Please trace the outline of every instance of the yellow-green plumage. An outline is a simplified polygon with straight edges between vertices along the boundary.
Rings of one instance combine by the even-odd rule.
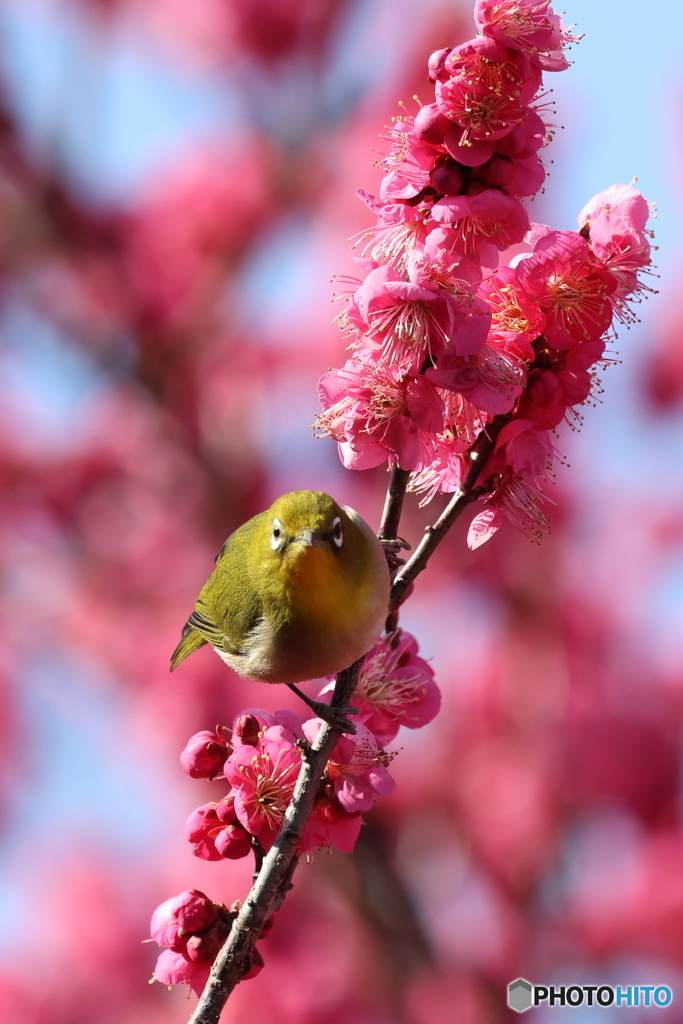
[[[216,568],[202,590],[171,661],[171,670],[203,644],[208,642],[231,667],[244,676],[268,682],[293,683],[337,672],[367,651],[381,631],[389,604],[389,574],[383,549],[368,525],[351,509],[341,507],[323,492],[301,491],[281,496],[268,511],[258,514],[229,537],[218,556]]]

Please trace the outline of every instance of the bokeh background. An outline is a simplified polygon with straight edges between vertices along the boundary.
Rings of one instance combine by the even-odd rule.
[[[331,441],[311,439],[317,376],[344,358],[332,318],[330,274],[353,271],[347,238],[370,222],[354,191],[377,186],[376,137],[401,100],[430,96],[424,66],[430,51],[473,35],[470,0],[0,0],[0,1020],[26,1024],[182,1024],[195,998],[148,983],[157,950],[142,943],[155,905],[189,886],[229,903],[247,892],[248,862],[209,864],[194,859],[182,835],[185,816],[218,790],[183,776],[177,758],[191,732],[227,721],[243,706],[297,707],[288,692],[238,680],[206,649],[169,678],[167,661],[216,550],[230,531],[288,489],[325,488],[377,524],[386,472],[346,473]],[[298,870],[295,889],[262,947],[267,969],[239,988],[224,1015],[225,1024],[492,1024],[507,1020],[506,983],[521,974],[537,983],[670,984],[675,998],[669,1010],[533,1010],[535,1019],[678,1021],[683,993],[683,459],[683,313],[681,309],[681,18],[677,0],[569,0],[565,19],[586,33],[566,74],[547,76],[558,108],[551,174],[531,218],[568,229],[593,193],[636,176],[647,199],[657,200],[658,294],[641,307],[642,322],[619,338],[620,363],[604,374],[604,393],[580,432],[562,431],[567,463],[553,488],[553,534],[537,548],[506,526],[485,548],[469,553],[460,523],[419,583],[403,617],[435,667],[445,706],[434,724],[400,736],[396,793],[375,807],[353,857],[323,855]],[[421,512],[410,498],[403,533],[414,542],[442,499]]]

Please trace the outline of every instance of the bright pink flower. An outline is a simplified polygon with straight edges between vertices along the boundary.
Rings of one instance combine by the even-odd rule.
[[[504,136],[523,119],[523,110],[518,91],[509,83],[497,90],[489,89],[476,80],[470,82],[464,78],[452,78],[445,82],[438,82],[436,86],[436,102],[442,112],[463,130],[457,145],[464,150],[477,141],[492,142]]]
[[[234,790],[234,805],[237,818],[247,831],[257,836],[264,847],[270,847],[283,821],[285,811],[290,801],[301,766],[301,753],[292,740],[289,731],[280,726],[267,728],[257,747],[244,745],[236,748],[226,762],[225,773]]]
[[[545,497],[534,480],[523,480],[510,469],[504,472],[500,483],[491,497],[486,500],[487,506],[500,509],[505,518],[531,540],[538,542],[550,531],[548,518],[542,510],[541,505]]]
[[[437,439],[430,450],[430,459],[415,473],[411,475],[408,490],[421,496],[420,507],[428,504],[437,493],[453,493],[458,489],[467,466],[462,456],[469,444],[458,438]],[[461,399],[462,403],[468,404],[465,399]]]
[[[380,464],[390,457],[404,468],[413,469],[423,453],[420,431],[437,432],[443,427],[443,403],[436,389],[422,376],[406,376],[399,382],[385,369],[349,359],[342,370],[330,371],[321,378],[318,389],[323,411],[315,422],[322,436],[332,436],[340,445],[340,455],[344,464],[367,468]]]
[[[224,763],[231,750],[221,726],[214,732],[202,731],[191,737],[180,756],[181,765],[183,769],[191,778],[198,779],[202,778],[213,779],[222,774]]]
[[[543,333],[546,323],[546,316],[535,301],[529,297],[521,286],[515,271],[507,267],[501,267],[481,283],[478,294],[487,302],[492,314],[491,330],[516,342],[520,348],[520,352],[531,362],[534,357],[534,351],[530,344]]]
[[[516,418],[504,426],[498,436],[495,451],[503,453],[507,463],[522,478],[542,476],[546,472],[553,455],[553,445],[548,431],[539,431],[533,421]]]
[[[511,49],[489,36],[479,36],[474,39],[460,45],[451,50],[445,62],[445,69],[451,77],[478,84],[493,93],[505,92],[515,94],[523,104],[530,103],[542,83],[540,70],[532,65],[528,57],[518,49]]]
[[[434,355],[450,341],[456,329],[456,316],[460,311],[457,303],[451,295],[432,282],[415,283],[404,279],[392,267],[382,266],[370,272],[355,294],[346,312],[348,322],[359,328],[370,337],[378,351],[377,362],[393,369],[397,374],[418,373],[426,357]],[[373,349],[361,340],[355,344],[358,351],[369,353]]]
[[[433,52],[430,56],[428,62],[428,77],[431,82],[444,79],[448,77],[448,73],[445,67],[445,62],[452,48],[443,48]]]
[[[258,745],[261,735],[268,729],[275,726],[279,726],[287,730],[287,738],[293,740],[304,735],[300,729],[305,717],[287,709],[282,709],[272,713],[260,708],[247,708],[242,711],[233,724],[232,738],[234,747],[245,744],[254,746]]]
[[[364,812],[372,807],[377,796],[389,795],[396,786],[386,766],[392,760],[392,756],[379,749],[373,735],[367,727],[359,722],[355,736],[343,734],[335,745],[326,768],[326,776],[333,786],[335,796],[344,810],[349,813]],[[304,732],[310,743],[314,743],[324,723],[321,719],[310,719],[304,725]]]
[[[185,828],[185,837],[192,845],[194,855],[205,860],[220,860],[221,856],[216,849],[212,837],[221,829],[222,825],[216,813],[217,803],[208,803],[195,809],[188,817]]]
[[[426,376],[431,382],[439,387],[458,392],[478,409],[490,414],[509,412],[526,384],[526,368],[516,352],[506,351],[505,338],[491,335],[487,343],[478,351],[468,358],[461,357],[450,348],[445,349],[438,357],[436,368],[427,369]]]
[[[223,857],[230,859],[239,859],[247,855],[252,847],[250,837],[238,821],[234,805],[234,794],[230,793],[217,803],[209,803],[194,810],[186,822],[185,837],[192,845],[195,856],[207,860],[217,860]]]
[[[576,39],[564,29],[559,18],[552,10],[549,0],[475,0],[475,23],[482,33],[507,46],[533,55],[546,70],[563,70],[568,64],[562,60],[560,52],[564,46]],[[543,60],[543,54],[552,54],[552,59],[548,62]]]
[[[469,254],[477,253],[486,265],[492,265],[491,256],[497,262],[497,250],[502,250],[515,243],[522,241],[529,227],[528,215],[519,201],[494,189],[490,189],[471,196],[447,197],[438,201],[433,207],[432,216],[439,223],[456,231],[463,252]]]
[[[365,658],[354,698],[359,710],[357,721],[361,722],[371,731],[381,748],[394,739],[402,725],[412,729],[420,728],[433,720],[440,708],[441,694],[434,680],[434,674],[429,664],[420,657],[418,643],[412,635],[403,629],[390,635],[380,637]]]
[[[612,309],[610,297],[615,288],[615,279],[592,254],[587,242],[575,232],[551,231],[537,242],[533,254],[521,260],[516,269],[519,282],[529,296],[537,301],[546,314],[548,323],[544,333],[545,338],[555,349],[567,349],[582,342],[596,339],[606,332],[612,322]]]
[[[323,793],[318,796],[313,812],[305,828],[301,846],[303,851],[319,849],[329,849],[332,845],[343,852],[352,853],[362,826],[362,812],[350,813],[343,808],[336,797],[332,785],[328,783],[325,787]]]
[[[649,289],[637,278],[638,271],[650,264],[650,245],[645,230],[649,214],[649,208],[642,194],[630,186],[616,185],[594,197],[579,214],[579,223],[583,231],[588,231],[590,245],[593,251],[610,271],[616,281],[616,289],[612,296],[615,313],[622,322],[631,322],[635,319],[626,300],[635,292]]]

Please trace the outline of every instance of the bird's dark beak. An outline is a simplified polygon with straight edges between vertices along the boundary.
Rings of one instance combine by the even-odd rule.
[[[310,529],[302,530],[296,537],[295,540],[307,547],[318,546],[322,546],[323,541],[319,534]]]

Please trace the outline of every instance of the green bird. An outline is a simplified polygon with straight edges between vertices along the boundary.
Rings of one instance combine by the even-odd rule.
[[[171,672],[189,655],[208,642],[234,671],[252,680],[289,685],[321,717],[341,719],[324,704],[311,700],[296,687],[296,682],[333,675],[368,652],[383,628],[389,606],[390,576],[384,549],[370,527],[352,508],[339,506],[331,496],[317,491],[297,491],[280,496],[268,510],[255,516],[229,536],[216,558],[216,567],[201,591],[171,659]]]

